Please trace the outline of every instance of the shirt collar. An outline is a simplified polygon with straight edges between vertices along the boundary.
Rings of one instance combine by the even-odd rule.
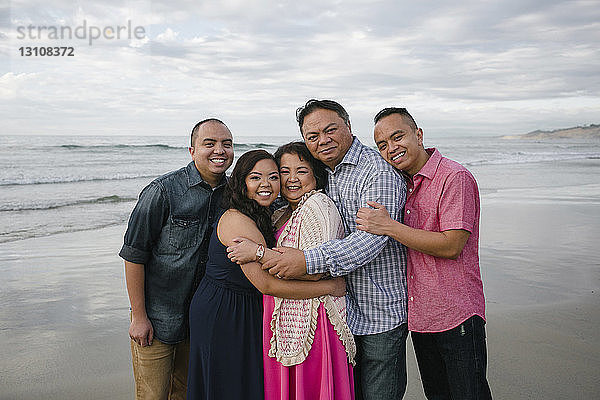
[[[334,172],[338,167],[339,165],[344,164],[348,164],[357,165],[360,159],[360,153],[361,155],[363,145],[362,144],[357,137],[353,136],[353,141],[350,147],[344,156],[341,162],[335,167]]]
[[[191,161],[186,167],[188,178],[188,188],[202,183],[204,186],[211,187],[202,177],[196,167],[194,161]],[[225,184],[227,180],[224,173],[221,180],[215,189]]]
[[[420,175],[432,180],[442,159],[441,153],[435,148],[427,148],[426,151],[430,156],[428,160],[418,173],[415,175]]]

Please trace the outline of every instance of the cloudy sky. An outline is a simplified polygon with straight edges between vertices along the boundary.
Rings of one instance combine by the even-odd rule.
[[[350,113],[355,134],[370,137],[373,116],[382,106],[406,106],[429,135],[492,135],[524,133],[536,129],[552,129],[600,122],[600,3],[596,0],[572,1],[535,0],[473,1],[344,1],[338,0],[270,1],[259,0],[89,1],[47,0],[43,2],[9,0],[0,6],[0,110],[1,134],[116,134],[185,135],[196,121],[211,116],[222,118],[237,136],[293,135],[297,130],[293,111],[310,98],[332,98],[343,104]],[[74,57],[22,56],[20,48],[49,46],[74,47]],[[127,38],[129,31],[121,30],[121,39],[101,37],[89,44],[91,26],[110,33],[129,24],[144,30],[143,36]],[[38,27],[78,28],[86,23],[86,39],[49,37],[50,28],[38,32]]]

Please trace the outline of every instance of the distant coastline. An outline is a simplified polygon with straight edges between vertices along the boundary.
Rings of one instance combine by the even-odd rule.
[[[584,126],[580,126],[549,131],[537,130],[521,135],[512,135],[502,136],[502,139],[552,139],[575,138],[595,138],[600,139],[600,125],[596,124],[592,124]]]

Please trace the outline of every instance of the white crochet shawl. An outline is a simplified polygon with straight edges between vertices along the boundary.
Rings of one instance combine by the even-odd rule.
[[[285,366],[290,366],[302,363],[308,355],[313,342],[318,319],[318,306],[323,303],[329,320],[337,333],[346,350],[348,362],[354,365],[354,360],[356,349],[353,336],[346,322],[346,306],[345,297],[335,297],[327,295],[316,298],[301,300],[284,299],[275,297],[275,305],[271,321],[272,336],[268,355],[275,358]],[[312,191],[303,196],[302,200],[292,214],[277,242],[277,246],[283,246],[297,248],[301,250],[312,248],[329,240],[344,237],[344,229],[340,215],[335,205],[331,199],[319,191]],[[273,218],[275,220],[285,212],[287,207],[275,211]]]

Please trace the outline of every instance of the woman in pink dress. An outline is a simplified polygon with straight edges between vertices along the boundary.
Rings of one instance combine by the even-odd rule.
[[[354,399],[353,376],[352,367],[356,350],[353,337],[346,323],[346,306],[344,297],[323,296],[305,300],[292,300],[264,295],[263,300],[263,347],[265,400],[337,400]],[[273,219],[276,230],[277,245],[305,249],[313,247],[329,240],[343,237],[344,231],[340,215],[332,200],[320,191],[326,184],[326,173],[322,164],[313,158],[303,142],[292,142],[279,148],[274,156],[279,166],[281,178],[281,194],[289,204],[275,211]],[[228,248],[230,259],[235,262],[266,261],[275,254],[273,250],[257,251],[259,246],[251,241],[239,237],[237,245]],[[306,279],[319,279],[323,276],[306,275]]]

